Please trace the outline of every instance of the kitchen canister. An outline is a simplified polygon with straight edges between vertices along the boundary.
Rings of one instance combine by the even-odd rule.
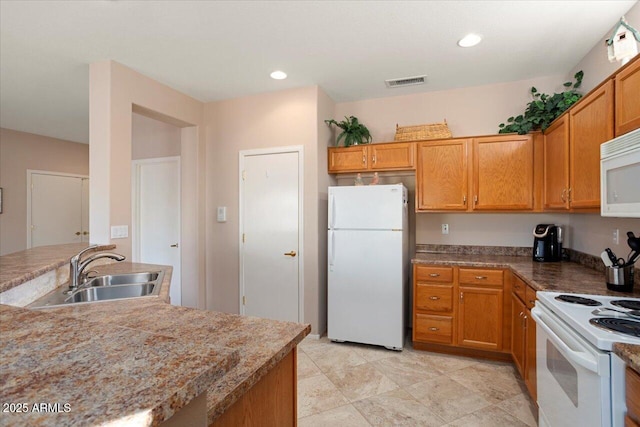
[[[606,267],[606,276],[607,288],[612,291],[629,292],[633,292],[634,276],[634,265],[628,266],[611,266]]]

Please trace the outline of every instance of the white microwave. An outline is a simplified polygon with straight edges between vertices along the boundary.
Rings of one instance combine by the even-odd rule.
[[[601,216],[614,217],[629,217],[640,218],[640,129],[638,129],[601,144]]]

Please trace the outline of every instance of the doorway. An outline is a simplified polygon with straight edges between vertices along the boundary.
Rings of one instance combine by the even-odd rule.
[[[72,243],[89,242],[89,176],[45,171],[27,170],[27,248],[51,245]]]
[[[240,151],[240,182],[240,228],[240,314],[286,321],[299,322],[303,321],[303,182],[303,146]]]
[[[173,305],[182,305],[181,278],[181,234],[180,157],[152,158],[132,161],[132,205],[133,209],[132,244],[133,261],[154,264],[169,265],[173,267],[170,291],[170,298]]]

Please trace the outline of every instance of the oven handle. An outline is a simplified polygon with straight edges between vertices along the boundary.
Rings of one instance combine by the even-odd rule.
[[[598,368],[597,361],[591,358],[585,357],[583,352],[572,350],[544,321],[538,310],[534,307],[531,311],[531,313],[538,326],[539,326],[548,334],[550,339],[562,350],[569,359],[589,370],[595,373],[598,373]]]

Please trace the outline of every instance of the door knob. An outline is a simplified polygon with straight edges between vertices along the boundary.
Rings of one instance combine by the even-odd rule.
[[[294,257],[296,256],[296,251],[292,251],[294,250],[291,251],[287,253],[284,253],[285,256],[289,256]]]
[[[90,234],[88,233],[90,232],[85,231],[81,234],[86,235]]]
[[[77,236],[80,236],[81,234],[81,232],[77,231],[79,232],[75,232],[76,237]]]
[[[175,244],[170,245],[170,247],[174,248],[178,248],[179,246],[179,244],[177,243]]]

